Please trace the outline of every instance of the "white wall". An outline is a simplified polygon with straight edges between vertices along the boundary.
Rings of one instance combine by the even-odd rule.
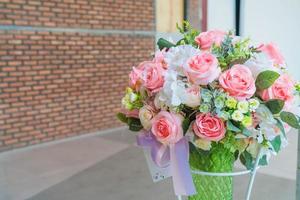
[[[233,0],[208,0],[207,19],[207,26],[208,30],[216,29],[227,30],[233,30],[235,27],[235,19],[234,15],[235,11],[235,1]]]
[[[277,44],[285,57],[287,62],[289,71],[291,72],[296,79],[300,80],[300,1],[298,0],[243,0],[242,6],[242,10],[243,16],[241,25],[241,33],[245,36],[249,36],[254,39],[260,42],[273,42]]]

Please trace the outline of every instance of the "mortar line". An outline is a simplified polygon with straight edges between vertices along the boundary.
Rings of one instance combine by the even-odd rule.
[[[7,25],[0,25],[0,30],[9,31],[28,31],[49,32],[55,32],[76,33],[86,33],[94,35],[130,35],[151,36],[155,36],[156,32],[154,31],[133,30],[128,30],[108,29],[96,29],[80,28],[76,28],[56,27],[43,27],[27,26]]]

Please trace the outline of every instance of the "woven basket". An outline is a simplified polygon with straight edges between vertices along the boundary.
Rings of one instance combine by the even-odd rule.
[[[194,148],[190,153],[190,165],[192,170],[199,170],[209,172],[232,172],[235,159],[234,158],[234,154],[227,149],[221,144],[217,144],[208,152],[202,151]],[[190,200],[232,200],[233,196],[233,177],[229,176],[220,177],[212,176],[208,176],[193,174],[193,179],[197,192],[197,194],[188,198]]]

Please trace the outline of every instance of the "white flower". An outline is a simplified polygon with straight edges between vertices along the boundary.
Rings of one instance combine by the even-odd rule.
[[[237,110],[235,110],[232,114],[231,116],[233,120],[238,121],[242,121],[244,117],[243,113],[241,111]]]
[[[242,113],[247,113],[249,110],[249,103],[246,101],[241,101],[239,102],[238,102],[237,106],[238,110]]]
[[[248,151],[246,152],[249,152],[253,158],[256,158],[259,150],[259,143],[257,141],[253,140],[252,140],[246,150]]]
[[[168,109],[166,103],[166,98],[160,90],[159,94],[158,92],[154,99],[154,103],[155,107],[159,109],[166,110]]]
[[[131,103],[137,100],[138,99],[138,95],[134,93],[130,93],[130,101]]]
[[[164,101],[168,106],[179,106],[182,102],[181,96],[185,93],[185,84],[182,80],[178,80],[178,74],[176,71],[167,69],[168,70],[165,76],[165,82],[163,88],[160,93],[160,100]]]
[[[152,125],[151,120],[154,116],[155,112],[154,114],[154,108],[153,108],[149,105],[144,105],[139,111],[139,118],[141,122],[141,123],[146,130],[149,130],[150,129]]]
[[[258,100],[253,98],[254,99],[250,99],[248,100],[249,104],[249,110],[253,112],[254,111],[259,107],[260,103]]]
[[[196,139],[194,142],[195,146],[206,151],[209,151],[211,148],[211,141],[202,139],[200,138]]]
[[[271,70],[273,71],[280,72],[280,69],[276,67],[274,67],[274,63],[273,62],[265,53],[262,52],[260,53],[255,54],[255,57],[252,58],[247,61],[246,62],[244,65],[248,66],[250,70],[251,71],[254,78],[256,78],[260,72],[267,70]]]
[[[161,91],[160,91],[158,95],[159,97],[158,101],[163,102],[168,106],[171,107],[175,107],[181,105],[179,104],[184,104],[190,107],[195,107],[200,105],[200,90],[199,86],[191,86],[179,79],[178,78],[179,76],[177,72],[173,70],[168,69],[168,70],[165,76],[165,82],[163,87]]]
[[[183,66],[187,61],[188,59],[197,54],[201,51],[200,50],[195,48],[191,45],[182,45],[175,47],[171,47],[165,55],[165,60],[168,66],[168,70],[169,69],[177,71],[182,77],[184,74],[183,70]]]
[[[275,127],[275,125],[267,123],[262,122],[262,123],[259,124],[260,128],[260,132],[263,136],[264,134],[264,138],[269,141],[273,140],[274,138],[280,134],[281,133],[276,131],[279,131],[275,129],[278,127]]]

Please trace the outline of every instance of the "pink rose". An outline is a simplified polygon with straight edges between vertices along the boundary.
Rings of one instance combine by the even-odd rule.
[[[219,78],[219,82],[222,88],[232,96],[236,98],[238,100],[244,100],[253,96],[256,90],[255,83],[255,81],[249,68],[243,65],[242,65],[236,64],[238,65],[234,65],[231,69],[229,69],[222,73],[220,77]]]
[[[145,67],[145,65],[149,62],[147,61],[140,63],[137,67],[133,67],[133,68],[129,75],[129,83],[130,87],[132,87],[134,89],[138,90],[140,87],[141,83],[141,79],[142,73]]]
[[[182,103],[190,107],[194,108],[200,105],[201,98],[200,97],[200,87],[197,85],[193,85],[185,89],[185,93],[182,96]]]
[[[182,122],[182,118],[180,115],[167,112],[168,111],[161,111],[153,118],[152,122],[152,126],[151,130],[154,135],[161,142],[167,144],[173,144],[177,142],[183,137]]]
[[[201,113],[196,116],[196,119],[192,126],[194,133],[200,138],[205,139],[211,141],[218,141],[224,138],[226,130],[225,127],[224,123],[221,119],[216,116],[212,116],[210,113],[204,114],[206,113]]]
[[[292,102],[294,97],[293,93],[294,83],[292,79],[286,74],[282,74],[274,83],[272,86],[267,89],[262,91],[261,96],[262,99],[266,101],[267,101],[271,99],[279,99],[285,101],[286,106],[288,107],[290,106]]]
[[[275,65],[284,65],[285,61],[281,53],[276,45],[272,43],[268,43],[270,44],[264,44],[262,45],[257,49],[263,52],[273,61]]]
[[[143,86],[151,92],[154,93],[154,92],[158,92],[162,87],[164,83],[164,72],[165,70],[163,69],[161,64],[149,61],[150,62],[144,62],[143,67],[143,71],[141,77],[143,84]]]
[[[219,66],[218,65],[218,61],[216,57],[210,53],[206,52],[201,53],[201,54],[194,56],[188,60],[187,64],[184,66],[184,70],[190,82],[194,83],[195,84],[206,85],[217,79],[217,78],[221,72],[221,70]]]
[[[202,50],[206,50],[210,49],[210,47],[214,44],[218,46],[220,46],[226,34],[227,33],[219,30],[213,30],[211,31],[203,32],[198,35],[195,39],[196,42]]]

